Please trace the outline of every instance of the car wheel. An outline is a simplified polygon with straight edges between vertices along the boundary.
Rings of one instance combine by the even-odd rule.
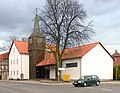
[[[99,86],[100,84],[100,82],[98,80],[96,83],[96,86]]]
[[[85,88],[87,85],[87,83],[85,81],[83,85]]]
[[[76,87],[78,87],[78,85],[73,85]]]

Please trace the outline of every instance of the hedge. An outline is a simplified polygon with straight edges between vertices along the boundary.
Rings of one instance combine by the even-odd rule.
[[[117,80],[120,80],[120,65],[119,65],[113,68],[113,79],[116,80],[116,68],[117,70]]]

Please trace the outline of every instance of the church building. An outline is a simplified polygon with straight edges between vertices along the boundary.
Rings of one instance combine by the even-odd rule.
[[[34,24],[34,28],[32,33],[29,37],[28,40],[28,44],[29,58],[29,62],[30,60],[29,65],[29,71],[30,79],[35,79],[36,77],[36,67],[35,66],[40,62],[44,60],[45,50],[45,37],[40,33],[39,20],[37,12],[37,8],[36,11],[36,12]]]

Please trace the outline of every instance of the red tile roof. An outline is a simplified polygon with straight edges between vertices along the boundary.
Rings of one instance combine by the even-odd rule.
[[[88,44],[87,45],[79,46],[71,48],[66,49],[65,51],[62,59],[68,59],[80,57],[84,56],[87,52],[88,52],[94,47],[98,44],[100,43],[98,42],[94,43]],[[47,52],[45,55],[46,57],[47,58],[35,66],[42,66],[56,64],[54,56],[52,53]]]
[[[75,58],[82,57],[93,48],[98,44],[100,43],[98,42],[94,43],[93,43],[81,46],[74,47],[66,49],[65,51],[62,59],[68,59]]]
[[[49,50],[55,51],[56,50],[56,46],[55,45],[47,44],[46,43],[46,47],[45,45],[46,49],[51,49]]]
[[[56,63],[53,53],[50,53],[46,51],[45,54],[45,59],[43,61],[36,65],[36,66],[40,66],[51,65],[56,64]]]
[[[0,60],[1,62],[4,58],[8,58],[9,57],[8,52],[6,53],[0,54]]]
[[[14,43],[18,50],[20,54],[28,54],[29,53],[28,50],[28,42],[22,41],[14,41]]]

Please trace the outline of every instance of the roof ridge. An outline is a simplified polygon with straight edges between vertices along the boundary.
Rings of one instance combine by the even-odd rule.
[[[75,48],[82,47],[94,44],[99,44],[101,42],[95,42],[93,43],[86,44],[84,45],[80,45],[68,48],[65,49],[71,49]]]

